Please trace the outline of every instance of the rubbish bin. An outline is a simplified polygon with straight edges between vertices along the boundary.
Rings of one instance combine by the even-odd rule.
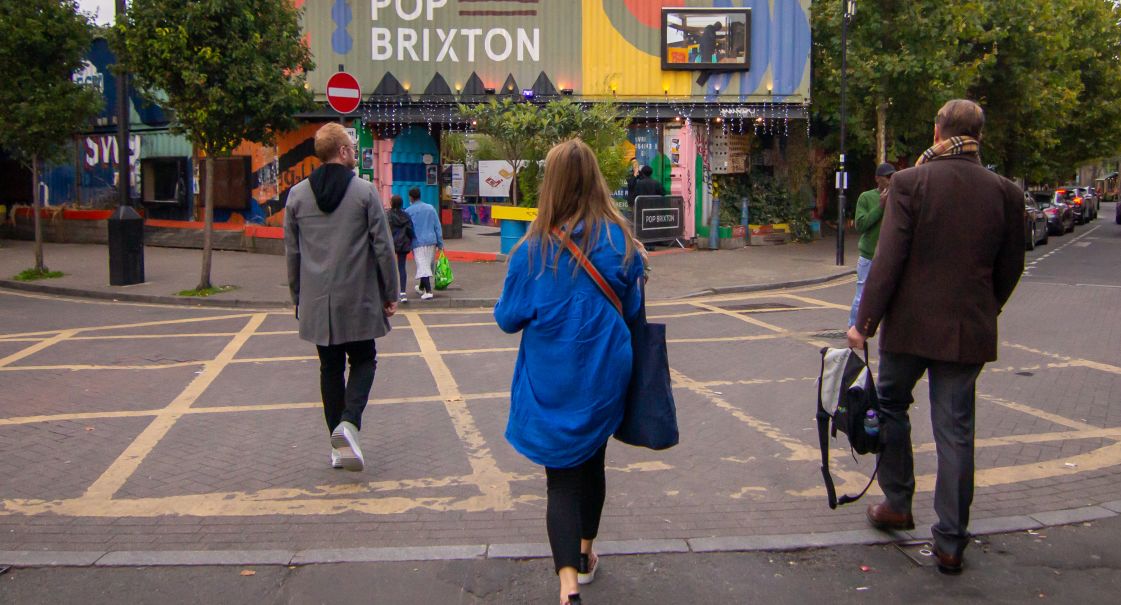
[[[130,206],[120,206],[108,220],[109,267],[110,271],[110,285],[119,286],[144,283],[143,218]]]

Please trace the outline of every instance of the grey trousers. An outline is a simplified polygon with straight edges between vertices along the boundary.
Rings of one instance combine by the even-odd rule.
[[[968,543],[969,535],[967,529],[974,488],[975,385],[983,364],[963,364],[938,361],[905,354],[881,352],[877,389],[883,413],[884,448],[880,455],[878,482],[893,510],[902,514],[910,511],[915,487],[909,408],[913,401],[912,391],[924,372],[929,372],[931,416],[937,454],[937,475],[934,500],[935,511],[939,520],[931,529],[940,552],[960,556]]]

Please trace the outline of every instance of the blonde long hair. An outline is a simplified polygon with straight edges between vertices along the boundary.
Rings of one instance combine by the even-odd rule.
[[[530,263],[537,252],[543,263],[551,242],[556,244],[553,260],[554,268],[559,264],[559,259],[577,225],[583,223],[585,236],[578,245],[586,256],[598,241],[604,223],[615,223],[624,233],[624,264],[631,263],[635,249],[632,229],[616,207],[592,149],[577,137],[557,144],[547,153],[543,180],[539,189],[538,216],[528,228],[526,236],[519,245],[530,245]],[[552,233],[555,227],[562,231],[559,237]]]

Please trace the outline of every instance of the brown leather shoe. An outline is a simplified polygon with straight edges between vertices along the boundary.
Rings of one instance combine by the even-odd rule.
[[[947,575],[958,575],[962,573],[963,569],[963,561],[961,556],[955,556],[941,552],[935,545],[933,552],[937,562],[937,567],[940,572]]]
[[[870,504],[867,509],[867,517],[872,526],[878,529],[891,530],[910,530],[915,528],[912,513],[899,513],[893,510],[886,501],[876,504]]]

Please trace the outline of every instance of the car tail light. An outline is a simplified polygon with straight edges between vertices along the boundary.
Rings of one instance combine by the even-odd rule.
[[[1065,194],[1067,190],[1061,189],[1060,190],[1056,190],[1055,194]]]
[[[1053,215],[1057,214],[1057,210],[1053,208],[1049,208],[1044,210],[1044,213],[1048,215]]]
[[[1083,201],[1081,197],[1075,197],[1073,201],[1074,205],[1078,206],[1082,206]]]

